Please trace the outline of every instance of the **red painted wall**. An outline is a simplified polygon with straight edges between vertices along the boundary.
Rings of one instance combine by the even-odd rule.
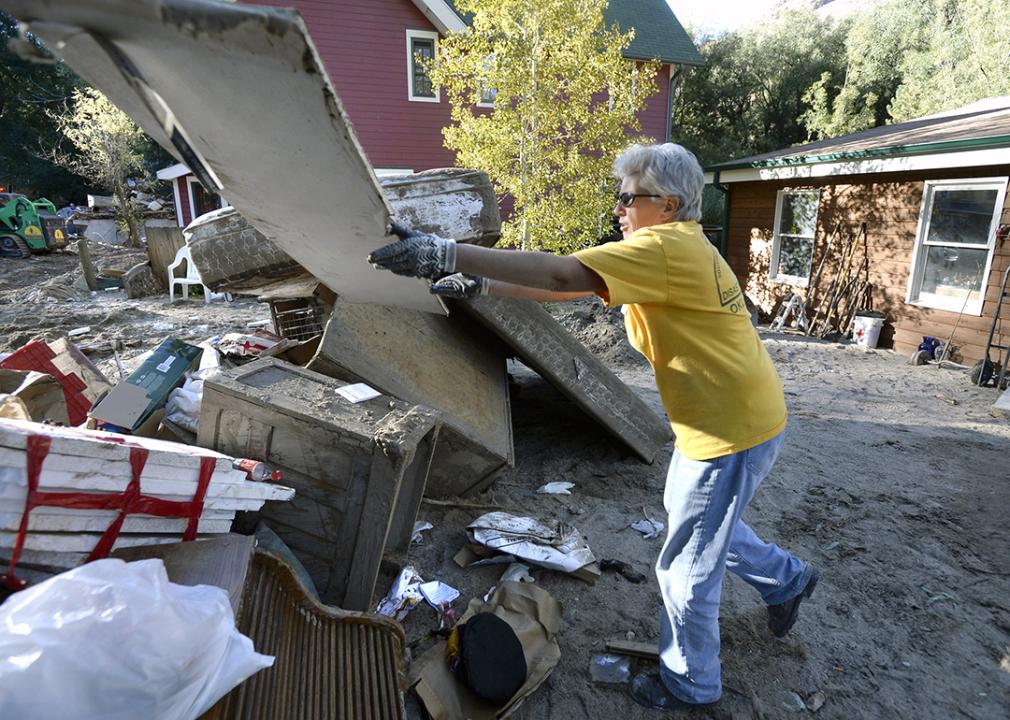
[[[662,65],[658,70],[656,80],[657,92],[649,98],[645,109],[639,113],[639,117],[642,127],[642,134],[651,137],[657,142],[661,143],[666,141],[667,125],[667,116],[669,111],[670,65]]]
[[[182,219],[183,221],[183,227],[187,226],[193,219],[192,209],[190,205],[190,199],[188,189],[187,178],[193,176],[190,174],[179,177],[174,180],[178,193]]]
[[[406,29],[434,31],[434,27],[410,0],[256,0],[257,4],[296,8],[303,16],[338,94],[352,120],[355,131],[372,165],[378,168],[410,168],[415,171],[453,165],[453,154],[444,148],[440,129],[449,123],[449,104],[444,98],[438,103],[408,101]]]
[[[338,94],[352,120],[356,132],[372,165],[378,168],[409,168],[416,171],[453,165],[453,153],[444,148],[441,130],[450,122],[449,102],[444,98],[438,103],[408,101],[406,29],[436,30],[410,0],[256,0],[257,4],[296,8],[303,16]],[[669,98],[669,65],[660,68],[657,80],[659,89],[641,115],[643,133],[661,142],[665,141]]]

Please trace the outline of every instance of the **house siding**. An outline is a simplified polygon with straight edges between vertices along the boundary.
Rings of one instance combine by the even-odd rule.
[[[415,171],[454,165],[454,155],[444,147],[441,130],[449,121],[449,105],[444,96],[439,103],[408,101],[406,29],[433,31],[437,30],[411,1],[402,0],[258,0],[256,4],[295,8],[302,14],[334,87],[353,123],[355,131],[372,166],[378,168],[409,168]]]
[[[661,65],[658,69],[656,77],[657,92],[652,95],[647,101],[646,106],[638,115],[642,128],[642,134],[659,143],[666,142],[667,136],[671,86],[669,65]]]
[[[958,313],[905,303],[925,181],[978,177],[1001,177],[1010,175],[1010,165],[965,170],[871,175],[816,181],[779,181],[736,183],[730,185],[730,207],[727,240],[727,259],[751,298],[767,317],[773,314],[794,288],[768,279],[777,191],[784,189],[820,188],[821,192],[814,263],[815,268],[834,223],[842,223],[842,242],[864,222],[867,226],[866,255],[869,261],[868,279],[872,284],[872,308],[884,312],[888,319],[881,337],[881,345],[909,354],[921,343],[923,334],[947,340],[957,323],[953,342],[967,363],[981,358],[999,297],[999,286],[1010,261],[1010,240],[997,245],[989,273],[981,316],[964,313],[958,325]],[[832,277],[832,258],[828,259],[820,286],[827,287]],[[1010,322],[1004,332],[993,337],[996,344],[1010,343]],[[1008,194],[1002,222],[1010,222],[1010,198]],[[863,251],[857,252],[853,267],[862,261]],[[832,257],[837,258],[838,242]]]
[[[439,103],[408,101],[406,29],[433,31],[437,30],[410,0],[257,0],[257,4],[295,8],[302,14],[330,77],[370,162],[375,168],[408,168],[417,171],[454,165],[455,154],[444,147],[442,129],[450,123],[450,106],[443,94]],[[649,99],[647,106],[639,115],[643,134],[661,142],[666,139],[670,84],[669,65],[661,65],[657,77],[658,92]]]
[[[192,177],[192,174],[179,177],[174,180],[178,194],[179,200],[181,218],[183,222],[182,227],[188,226],[193,219],[193,213],[191,205],[187,178]]]

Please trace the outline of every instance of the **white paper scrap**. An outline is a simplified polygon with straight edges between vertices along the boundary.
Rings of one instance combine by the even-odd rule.
[[[433,524],[427,521],[416,521],[413,528],[411,542],[413,544],[420,544],[423,540],[423,531],[433,529]]]
[[[646,518],[632,523],[630,527],[642,533],[644,539],[650,539],[659,536],[663,531],[665,526],[662,522]]]
[[[381,395],[379,391],[364,383],[357,383],[338,388],[335,392],[354,404],[372,399]]]
[[[571,495],[571,490],[574,486],[574,483],[568,482],[550,482],[538,488],[537,492],[543,494],[548,494]]]
[[[437,609],[441,605],[448,603],[450,604],[460,596],[460,592],[454,588],[446,584],[439,581],[431,581],[420,585],[420,590],[426,601],[433,607]]]

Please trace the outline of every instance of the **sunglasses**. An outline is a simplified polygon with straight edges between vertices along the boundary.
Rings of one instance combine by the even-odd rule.
[[[631,208],[636,198],[641,197],[651,197],[655,198],[662,197],[661,195],[653,194],[638,193],[622,192],[617,195],[617,201],[620,206],[624,208]]]

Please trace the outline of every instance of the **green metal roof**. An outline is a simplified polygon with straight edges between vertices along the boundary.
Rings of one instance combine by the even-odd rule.
[[[1010,97],[997,97],[980,101],[959,109],[891,125],[881,126],[839,137],[712,165],[706,170],[717,171],[750,168],[782,167],[874,158],[938,154],[1010,147]]]
[[[607,25],[615,23],[624,31],[635,29],[635,38],[625,52],[625,56],[632,59],[651,60],[655,59],[668,64],[702,65],[706,62],[665,0],[610,0],[605,16]],[[453,0],[445,0],[464,21],[469,22],[469,18],[456,9]]]

